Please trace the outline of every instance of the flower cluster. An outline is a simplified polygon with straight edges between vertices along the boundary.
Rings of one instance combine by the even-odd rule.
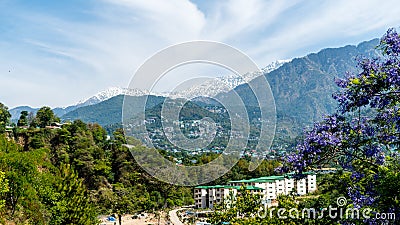
[[[284,165],[278,170],[284,172],[295,171],[300,178],[303,171],[320,166],[330,164],[338,164],[344,169],[351,172],[351,179],[353,183],[348,189],[348,194],[353,203],[357,207],[369,206],[379,201],[377,194],[373,191],[374,179],[368,183],[368,189],[361,188],[361,181],[367,177],[368,170],[359,168],[373,167],[378,168],[385,163],[386,157],[393,153],[387,150],[395,146],[400,146],[400,36],[394,29],[390,29],[383,37],[379,47],[382,51],[382,56],[378,58],[359,58],[358,63],[361,73],[355,74],[347,73],[345,79],[335,79],[336,84],[341,88],[340,92],[334,94],[333,98],[337,100],[339,104],[338,112],[325,118],[322,122],[315,124],[311,130],[305,133],[305,139],[296,147],[297,152],[287,156]],[[378,179],[380,174],[374,174],[374,178]],[[359,167],[360,162],[368,166]]]
[[[382,51],[388,55],[397,56],[399,56],[400,52],[400,38],[398,34],[395,29],[392,28],[388,30],[381,40]]]
[[[361,71],[358,75],[351,74],[347,74],[345,79],[336,79],[336,83],[339,87],[344,89],[343,91],[333,94],[333,98],[337,100],[339,104],[340,111],[344,113],[356,110],[360,107],[365,106],[373,108],[382,109],[389,105],[395,105],[400,96],[400,38],[396,31],[391,28],[381,40],[380,48],[383,50],[383,56],[379,58],[375,58],[371,59],[367,58],[358,58],[358,64]]]
[[[358,188],[349,187],[348,190],[348,194],[351,199],[353,203],[354,207],[360,209],[361,207],[368,206],[372,205],[375,201],[375,198],[371,195],[375,194],[371,191],[367,191],[367,194],[363,194]]]
[[[282,172],[295,171],[299,174],[306,170],[307,166],[312,164],[316,161],[320,161],[324,159],[323,157],[323,153],[326,152],[326,148],[336,148],[340,146],[342,142],[343,136],[341,132],[341,127],[343,127],[344,117],[335,115],[325,118],[324,122],[320,123],[315,123],[313,129],[305,134],[306,137],[302,143],[297,146],[297,152],[289,155],[286,158],[286,165],[278,169]]]

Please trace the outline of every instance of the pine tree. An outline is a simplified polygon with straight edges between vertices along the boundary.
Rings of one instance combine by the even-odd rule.
[[[96,224],[98,223],[95,212],[93,207],[90,203],[88,197],[85,186],[83,185],[82,181],[74,171],[69,164],[61,165],[60,171],[62,180],[57,189],[59,193],[58,200],[55,204],[53,211],[53,217],[50,224],[77,225],[83,225]]]

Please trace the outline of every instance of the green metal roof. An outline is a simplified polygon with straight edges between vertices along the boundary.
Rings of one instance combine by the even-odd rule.
[[[278,179],[259,179],[255,182],[258,183],[272,183],[276,181]]]
[[[274,182],[277,180],[283,180],[287,178],[290,178],[295,174],[293,173],[294,172],[283,175],[274,176],[258,177],[260,178],[245,179],[233,181],[229,181],[229,183],[234,183],[238,184],[243,183],[269,183]],[[218,185],[214,186],[199,186],[194,188],[198,188],[203,189],[220,188],[224,188],[241,187],[239,186],[231,186]],[[309,175],[313,175],[316,173],[312,172],[305,172],[303,174]],[[246,186],[249,187],[255,187],[253,186]]]
[[[269,176],[267,177],[263,177],[248,179],[249,180],[244,180],[230,181],[230,183],[261,183],[272,182],[276,180],[284,180],[285,178],[285,176]]]
[[[238,180],[236,181],[229,181],[229,183],[248,183],[253,182],[255,181],[247,180]]]
[[[206,189],[221,188],[225,188],[225,185],[217,185],[213,186],[200,186],[194,187],[197,189]]]
[[[246,186],[246,190],[264,190],[264,189],[259,187],[253,186]]]
[[[195,187],[195,189],[210,189],[214,187],[212,186],[199,186]]]
[[[198,186],[194,188],[199,189],[211,189],[215,188],[216,189],[220,188],[229,189],[234,189],[239,190],[243,187],[239,186],[235,186],[223,185],[216,185],[214,186]],[[248,190],[265,190],[262,188],[257,187],[253,186],[250,186],[250,185],[245,187],[247,191]]]
[[[244,189],[249,190],[265,190],[262,188],[257,187],[249,185],[244,187],[246,188]],[[226,186],[227,189],[234,189],[239,190],[243,187],[241,186]]]

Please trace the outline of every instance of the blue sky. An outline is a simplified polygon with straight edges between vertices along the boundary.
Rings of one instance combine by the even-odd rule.
[[[26,105],[37,107],[48,105],[53,107],[70,105],[97,92],[112,86],[127,87],[134,72],[145,60],[158,51],[170,45],[193,40],[209,40],[223,42],[239,49],[250,56],[261,67],[279,59],[288,59],[305,55],[327,47],[336,47],[359,42],[382,36],[389,27],[398,27],[400,23],[400,9],[396,1],[358,1],[338,0],[334,1],[286,0],[265,1],[261,0],[203,1],[165,0],[63,0],[56,1],[34,0],[0,0],[0,77],[0,101],[11,107]]]

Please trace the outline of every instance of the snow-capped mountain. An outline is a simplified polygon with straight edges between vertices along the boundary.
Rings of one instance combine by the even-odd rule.
[[[284,64],[292,60],[278,60],[268,65],[262,69],[262,73],[259,72],[249,73],[242,76],[235,75],[231,75],[220,77],[210,80],[205,81],[201,84],[193,86],[185,90],[177,92],[170,93],[163,96],[167,96],[171,98],[185,98],[190,99],[195,97],[202,96],[213,97],[220,93],[229,91],[242,84],[246,83],[255,78],[259,76],[270,72],[278,68]]]
[[[244,83],[248,82],[253,79],[263,74],[268,73],[278,68],[291,60],[278,60],[268,65],[262,69],[262,73],[258,72],[251,73],[243,75],[244,76],[230,75],[216,78],[191,87],[187,89],[178,92],[168,93],[152,93],[150,94],[155,95],[173,98],[183,98],[190,99],[194,97],[201,96],[205,96],[212,97],[222,92],[227,92]],[[140,96],[146,95],[150,93],[142,90],[125,88],[116,87],[112,87],[100,92],[89,98],[79,101],[74,107],[78,108],[84,106],[93,105],[119,95]]]
[[[89,98],[80,101],[75,105],[78,107],[93,105],[119,95],[140,96],[142,96],[146,94],[146,92],[141,90],[136,89],[132,89],[115,87],[112,87],[100,92]]]
[[[266,67],[262,68],[263,73],[265,74],[270,72],[278,68],[284,64],[289,62],[292,60],[288,59],[285,59],[287,60],[278,60],[267,65]]]
[[[109,88],[81,101],[74,105],[66,107],[59,107],[52,109],[57,116],[61,116],[80,107],[92,105],[102,102],[118,95],[141,96],[149,94],[173,98],[184,98],[189,99],[200,96],[212,97],[220,93],[229,91],[240,85],[249,81],[259,76],[270,72],[278,68],[291,60],[278,60],[268,65],[262,69],[262,73],[258,72],[246,74],[241,77],[241,76],[232,75],[220,77],[210,80],[181,91],[172,93],[150,93],[142,90],[125,88],[113,87]],[[17,107],[13,109],[9,109],[12,115],[12,121],[16,123],[22,110],[35,113],[38,109],[26,106],[24,107]]]
[[[111,98],[119,95],[142,96],[148,94],[143,91],[135,89],[121,88],[116,87],[112,87],[100,92],[88,98],[81,100],[77,104],[66,107],[60,107],[52,108],[55,114],[60,117],[67,113],[72,111],[81,107],[92,105],[102,102]],[[16,122],[20,115],[21,111],[26,111],[36,113],[38,110],[38,108],[32,108],[28,106],[20,106],[9,110],[12,115],[11,121]]]

